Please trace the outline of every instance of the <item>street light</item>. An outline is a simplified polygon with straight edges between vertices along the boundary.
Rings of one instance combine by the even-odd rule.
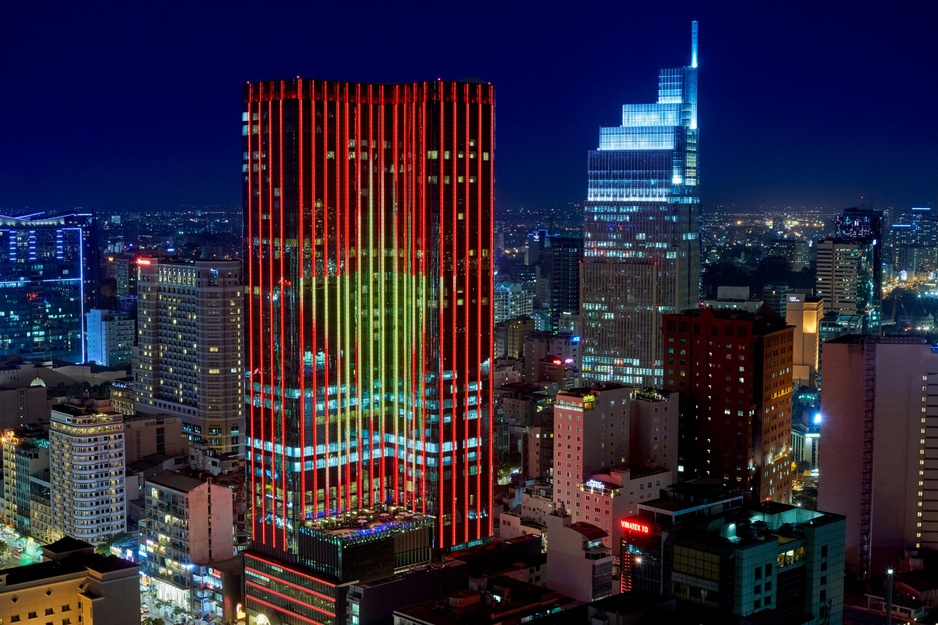
[[[892,621],[892,606],[893,600],[892,596],[893,588],[893,576],[894,570],[888,567],[887,572],[886,602],[886,625],[891,625]]]

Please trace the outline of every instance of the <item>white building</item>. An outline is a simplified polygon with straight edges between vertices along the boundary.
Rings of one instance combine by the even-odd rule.
[[[60,534],[95,544],[100,543],[106,538],[125,531],[126,509],[125,476],[126,469],[123,415],[112,411],[108,401],[90,401],[86,406],[60,404],[53,407],[49,436],[51,501]]]
[[[204,439],[221,451],[239,451],[244,441],[242,278],[240,263],[236,261],[196,261],[192,262],[139,259],[138,304],[138,347],[139,361],[134,371],[136,399],[135,407],[138,412],[174,414],[182,418],[184,432],[192,440]]]
[[[534,296],[523,284],[515,282],[500,282],[495,285],[493,301],[494,309],[494,323],[498,323],[519,317],[529,315],[533,312]]]
[[[548,588],[582,602],[589,602],[609,596],[613,593],[613,558],[609,548],[603,544],[608,537],[605,532],[594,525],[586,523],[571,523],[570,517],[557,514],[548,518],[547,580]]]
[[[102,365],[116,368],[129,367],[135,340],[136,320],[128,314],[105,310],[94,309],[86,314],[87,361]]]

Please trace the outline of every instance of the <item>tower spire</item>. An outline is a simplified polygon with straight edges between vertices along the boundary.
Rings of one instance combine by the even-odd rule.
[[[698,23],[695,19],[692,23],[692,51],[691,68],[697,69],[698,63]]]

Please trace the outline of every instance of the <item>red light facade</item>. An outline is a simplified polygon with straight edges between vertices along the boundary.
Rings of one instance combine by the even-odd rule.
[[[435,81],[392,86],[298,79],[249,83],[244,88],[242,119],[248,394],[248,482],[253,523],[253,550],[284,563],[304,563],[316,557],[303,551],[300,530],[319,519],[381,504],[401,506],[436,517],[435,546],[445,549],[474,542],[492,535],[491,389],[482,367],[492,356],[492,243],[494,94],[491,85]]]

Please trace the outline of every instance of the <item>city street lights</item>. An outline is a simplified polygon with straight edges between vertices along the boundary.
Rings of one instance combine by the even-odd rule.
[[[892,596],[893,588],[893,576],[894,570],[888,567],[887,572],[886,602],[886,625],[892,625],[892,606],[893,600]]]

